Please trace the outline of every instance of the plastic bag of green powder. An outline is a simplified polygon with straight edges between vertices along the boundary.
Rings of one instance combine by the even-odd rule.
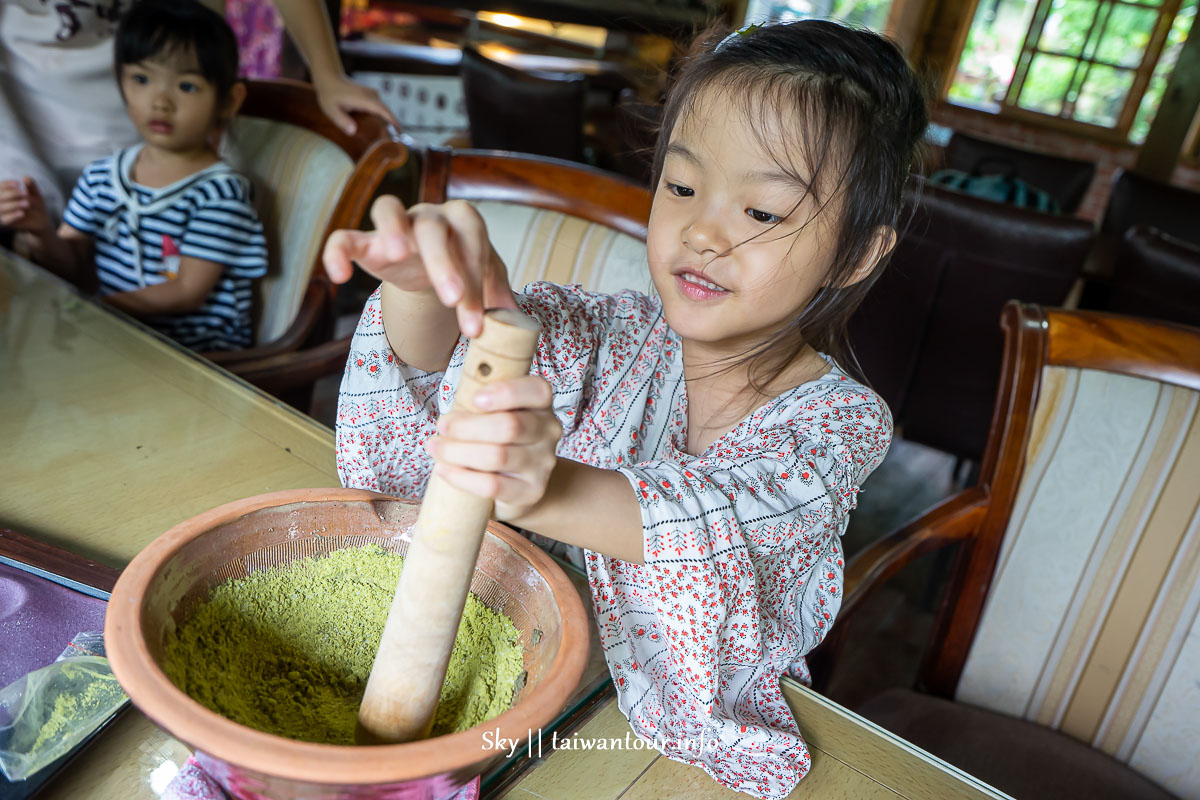
[[[56,662],[26,675],[0,690],[0,769],[10,781],[24,780],[71,750],[86,738],[125,702],[126,697],[113,675],[107,659],[99,655],[82,655],[104,651],[93,638],[82,635],[75,638]]]

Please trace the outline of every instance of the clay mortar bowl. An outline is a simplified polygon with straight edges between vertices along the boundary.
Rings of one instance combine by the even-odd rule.
[[[488,526],[471,589],[486,605],[510,615],[520,633],[528,679],[508,711],[470,730],[406,744],[356,747],[307,743],[267,734],[233,722],[194,701],[169,680],[159,665],[170,636],[214,585],[264,567],[349,546],[376,543],[396,552],[405,553],[419,505],[365,490],[308,489],[266,494],[226,504],[181,523],[154,540],[124,570],[109,601],[105,629],[106,646],[114,673],[135,705],[158,725],[196,750],[201,765],[234,797],[246,800],[431,800],[450,796],[506,753],[494,748],[496,729],[503,739],[520,740],[550,724],[579,682],[588,655],[588,622],[576,590],[552,559],[510,528],[494,522]]]

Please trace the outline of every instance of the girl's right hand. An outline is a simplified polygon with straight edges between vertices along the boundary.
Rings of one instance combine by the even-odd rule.
[[[7,180],[0,182],[0,224],[16,230],[37,233],[50,230],[51,226],[45,203],[35,182],[31,177],[26,176],[23,180]]]
[[[369,232],[342,230],[332,233],[324,248],[323,261],[330,279],[339,284],[350,279],[355,262],[374,277],[407,292],[434,291],[441,303],[456,310],[459,328],[469,339],[481,332],[483,310],[496,307],[516,308],[506,269],[492,248],[483,219],[467,201],[457,200],[438,205],[421,203],[407,210],[394,196],[382,196],[373,203],[370,214],[376,230]]]

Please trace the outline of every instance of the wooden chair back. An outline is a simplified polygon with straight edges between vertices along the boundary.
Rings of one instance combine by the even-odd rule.
[[[221,363],[230,364],[292,350],[307,342],[326,319],[334,290],[320,266],[320,252],[326,238],[334,229],[358,228],[378,187],[388,172],[404,165],[409,157],[407,147],[376,116],[356,115],[357,130],[350,136],[330,122],[319,109],[312,87],[294,80],[248,81],[246,102],[231,130],[225,155],[233,166],[250,177],[256,192],[256,202],[267,233],[270,267],[259,288],[254,349],[216,356]]]
[[[511,284],[517,289],[534,280],[548,280],[560,283],[578,283],[594,291],[616,291],[627,288],[649,291],[652,286],[646,265],[644,245],[650,210],[651,192],[622,177],[568,161],[513,153],[433,148],[425,153],[420,191],[421,201],[437,203],[455,199],[469,200],[482,214],[495,248],[508,267]]]
[[[534,279],[575,280],[591,290],[604,291],[649,287],[644,245],[650,210],[650,191],[618,176],[559,159],[502,152],[430,148],[423,153],[419,201],[434,204],[456,199],[471,201],[481,211],[494,245],[508,267],[515,289]],[[313,347],[259,360],[247,366],[243,377],[268,391],[281,392],[343,370],[350,351],[351,335]]]
[[[1200,649],[1186,644],[1200,640],[1200,470],[1200,329],[1100,313],[1051,310],[1012,303],[1002,317],[1007,339],[1003,380],[978,486],[961,497],[979,505],[973,530],[965,536],[921,671],[920,682],[928,692],[1029,720],[1068,733],[1169,786],[1161,751],[1165,743],[1187,741],[1187,758],[1200,764],[1200,745],[1194,712],[1185,712],[1194,676],[1200,672]]]

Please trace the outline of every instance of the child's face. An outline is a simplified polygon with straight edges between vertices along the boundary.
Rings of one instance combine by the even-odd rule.
[[[219,121],[219,100],[216,89],[200,72],[194,53],[177,51],[162,54],[144,62],[121,65],[120,82],[128,114],[144,140],[147,144],[170,152],[187,153],[207,147],[211,133]]]
[[[761,342],[798,315],[823,284],[834,254],[832,222],[836,215],[837,202],[817,214],[817,201],[786,175],[761,141],[782,135],[780,120],[748,120],[719,88],[704,89],[692,111],[675,124],[655,194],[648,232],[648,256],[652,277],[662,300],[668,324],[686,340],[703,344],[712,355],[741,353]],[[811,173],[796,153],[793,168],[805,177]],[[776,153],[790,151],[782,145],[771,148]]]

